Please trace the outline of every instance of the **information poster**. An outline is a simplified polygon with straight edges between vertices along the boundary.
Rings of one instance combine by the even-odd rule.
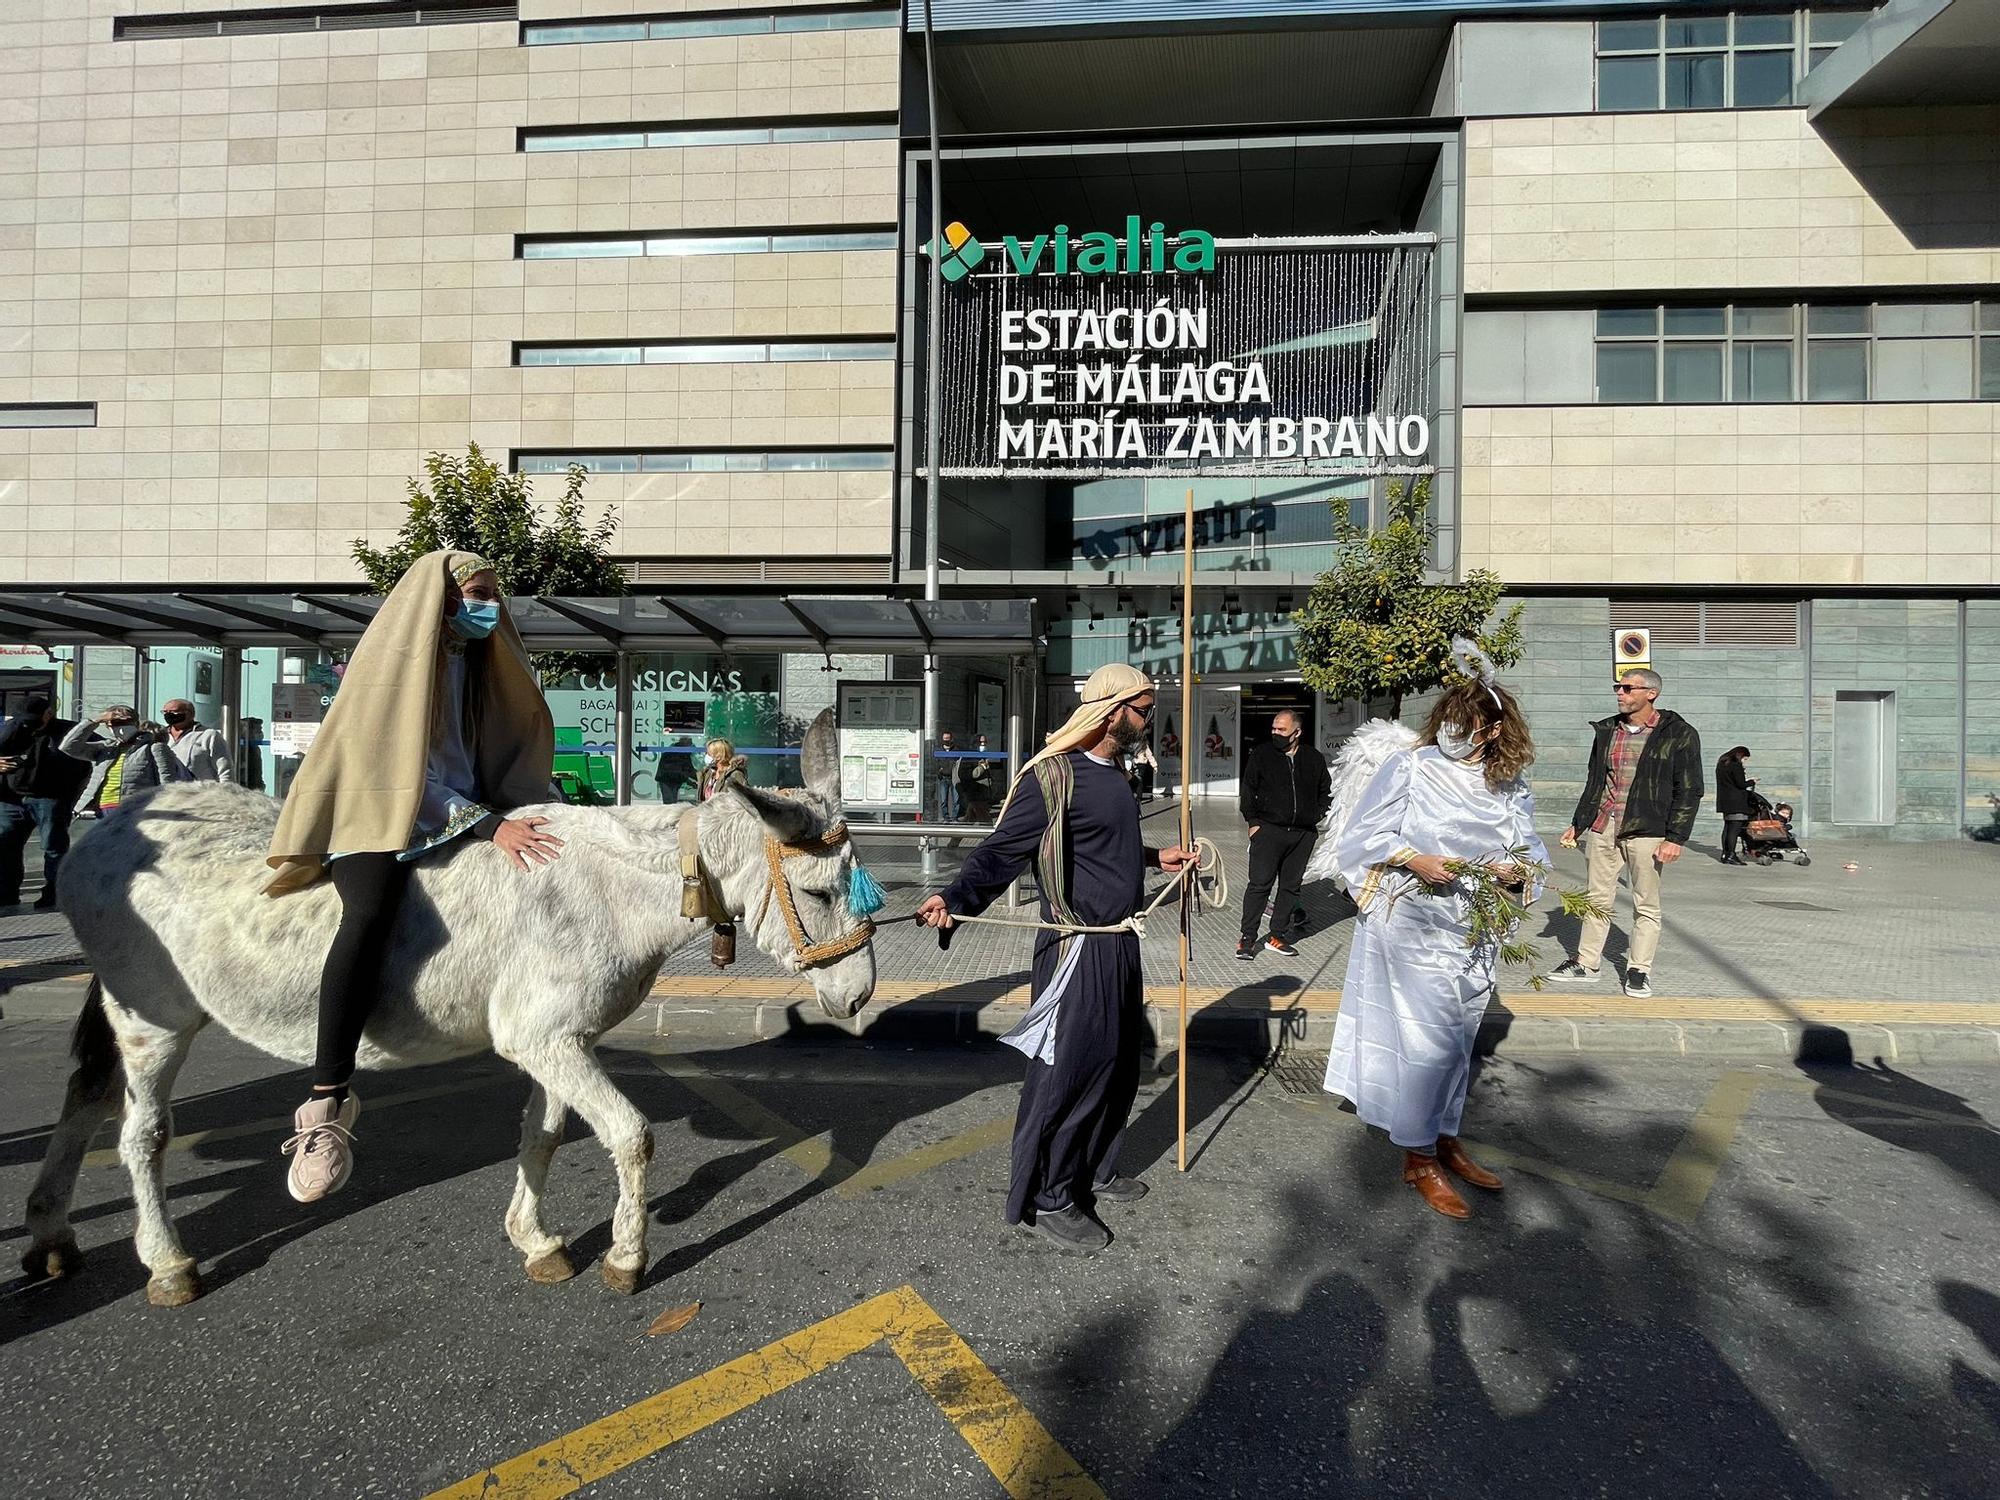
[[[848,811],[920,812],[920,775],[922,747],[922,684],[913,682],[841,682],[837,690],[837,721],[843,807]]]
[[[329,693],[323,685],[310,683],[276,684],[272,689],[272,709],[267,729],[271,752],[278,757],[302,757],[311,746],[324,715]]]
[[[1197,695],[1197,721],[1190,728],[1199,734],[1202,789],[1209,795],[1237,795],[1240,770],[1238,759],[1239,720],[1239,695],[1237,690],[1202,687]]]

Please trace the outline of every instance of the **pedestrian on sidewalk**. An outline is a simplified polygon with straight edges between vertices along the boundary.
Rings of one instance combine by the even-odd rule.
[[[162,706],[162,717],[166,726],[169,747],[194,780],[220,782],[231,781],[231,759],[227,744],[218,730],[200,724],[196,717],[194,705],[186,699],[175,699]]]
[[[1681,857],[1704,793],[1699,734],[1673,711],[1656,707],[1664,679],[1649,668],[1625,671],[1613,686],[1619,712],[1593,724],[1594,738],[1584,790],[1560,842],[1564,848],[1584,847],[1588,862],[1590,899],[1604,915],[1585,917],[1577,953],[1557,966],[1548,977],[1562,983],[1594,983],[1599,973],[1621,870],[1632,890],[1633,918],[1623,993],[1636,999],[1652,995],[1650,976],[1661,931],[1661,871]]]
[[[995,802],[998,780],[995,760],[991,759],[988,736],[981,734],[976,737],[977,758],[964,761],[959,776],[959,787],[967,818],[975,822],[985,822],[991,818]]]
[[[725,738],[717,737],[708,741],[704,747],[707,761],[698,779],[698,802],[707,802],[729,785],[747,786],[747,758],[738,754],[732,742]]]
[[[933,801],[938,822],[953,823],[962,820],[963,802],[958,781],[960,764],[953,731],[946,729],[940,731],[932,760],[934,795]]]
[[[1749,792],[1757,783],[1747,777],[1743,767],[1750,757],[1749,747],[1739,745],[1725,753],[1716,765],[1717,809],[1724,822],[1721,863],[1740,866],[1747,864],[1741,855],[1745,831],[1750,818]]]
[[[351,1176],[358,1100],[350,1088],[367,1022],[387,981],[382,962],[402,911],[414,863],[471,836],[502,848],[524,877],[558,857],[562,841],[541,830],[547,819],[512,816],[508,810],[548,800],[554,749],[551,717],[491,565],[467,552],[435,551],[416,559],[385,598],[351,654],[340,689],[287,794],[265,860],[275,872],[263,892],[279,900],[330,876],[340,917],[321,967],[317,1040],[310,1093],[280,1151],[291,1157],[287,1188],[297,1202],[311,1203],[337,1192]],[[326,908],[310,902],[295,917],[302,931]]]
[[[82,763],[61,753],[60,744],[75,724],[56,716],[48,697],[36,695],[23,702],[21,713],[0,722],[0,908],[18,904],[24,877],[24,851],[31,830],[38,836],[43,858],[43,886],[33,906],[35,911],[53,911],[57,905],[57,872],[69,845],[70,825],[75,803],[90,773]]]
[[[1303,874],[1332,794],[1327,761],[1317,748],[1303,742],[1301,718],[1289,708],[1274,715],[1271,736],[1252,751],[1244,767],[1239,806],[1250,835],[1247,888],[1244,897],[1236,957],[1244,962],[1254,958],[1259,947],[1257,937],[1274,883],[1277,888],[1269,934],[1261,946],[1276,955],[1295,956],[1298,950],[1284,936],[1295,911],[1300,909]]]
[[[92,720],[73,724],[57,746],[62,754],[93,766],[74,812],[81,816],[102,816],[139,791],[191,777],[167,744],[167,727],[139,719],[133,706],[113,705]]]
[[[1147,1183],[1117,1173],[1118,1150],[1139,1083],[1145,1023],[1140,943],[1133,931],[1061,933],[1046,927],[1035,935],[1030,1011],[1003,1040],[1029,1058],[1014,1133],[1006,1220],[1067,1247],[1095,1251],[1111,1242],[1094,1209],[1106,1201],[1132,1202],[1146,1195]],[[918,906],[917,917],[947,945],[955,917],[978,915],[1032,864],[1042,893],[1042,922],[1108,928],[1126,922],[1143,904],[1146,867],[1176,872],[1196,857],[1190,850],[1144,848],[1137,807],[1120,766],[1121,755],[1142,737],[1156,705],[1154,684],[1136,668],[1117,662],[1100,668],[1086,681],[1079,708],[1014,781],[994,831],[965,857],[956,881]]]
[[[1534,828],[1532,796],[1524,776],[1535,752],[1525,719],[1512,695],[1494,681],[1483,653],[1472,659],[1487,676],[1461,681],[1437,699],[1415,748],[1393,753],[1372,778],[1339,836],[1335,858],[1360,911],[1323,1088],[1351,1100],[1360,1118],[1404,1148],[1403,1177],[1436,1212],[1462,1220],[1472,1213],[1445,1173],[1487,1190],[1500,1190],[1501,1179],[1472,1160],[1457,1139],[1479,1026],[1495,988],[1500,933],[1473,935],[1474,877],[1452,871],[1448,861],[1488,866],[1525,907],[1539,896],[1531,874],[1517,859],[1546,866],[1548,854]]]

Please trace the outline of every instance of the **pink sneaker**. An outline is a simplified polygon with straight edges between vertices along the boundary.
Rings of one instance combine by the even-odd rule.
[[[294,1116],[295,1132],[281,1147],[281,1153],[292,1157],[287,1180],[289,1193],[297,1201],[308,1204],[332,1195],[346,1184],[353,1168],[353,1126],[359,1110],[359,1098],[351,1092],[338,1107],[330,1096],[317,1096],[298,1108]]]

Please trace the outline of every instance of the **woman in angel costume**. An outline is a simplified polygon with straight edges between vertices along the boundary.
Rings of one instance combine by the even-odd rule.
[[[1460,1220],[1472,1213],[1445,1173],[1491,1191],[1502,1187],[1498,1177],[1472,1161],[1457,1138],[1477,1031],[1495,987],[1498,937],[1471,943],[1470,877],[1451,872],[1453,862],[1491,866],[1511,888],[1535,885],[1531,866],[1546,867],[1548,854],[1533,825],[1533,800],[1523,775],[1534,751],[1525,720],[1514,698],[1494,681],[1492,664],[1469,642],[1459,641],[1453,652],[1469,675],[1439,697],[1420,736],[1383,720],[1363,726],[1336,761],[1334,801],[1307,877],[1343,880],[1360,912],[1323,1087],[1350,1100],[1362,1120],[1385,1130],[1405,1151],[1403,1177],[1434,1210]]]

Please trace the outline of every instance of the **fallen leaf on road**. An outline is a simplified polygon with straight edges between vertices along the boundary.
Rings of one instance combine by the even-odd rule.
[[[647,1331],[649,1335],[661,1335],[675,1333],[686,1327],[699,1312],[702,1304],[698,1301],[668,1309],[651,1324]]]

